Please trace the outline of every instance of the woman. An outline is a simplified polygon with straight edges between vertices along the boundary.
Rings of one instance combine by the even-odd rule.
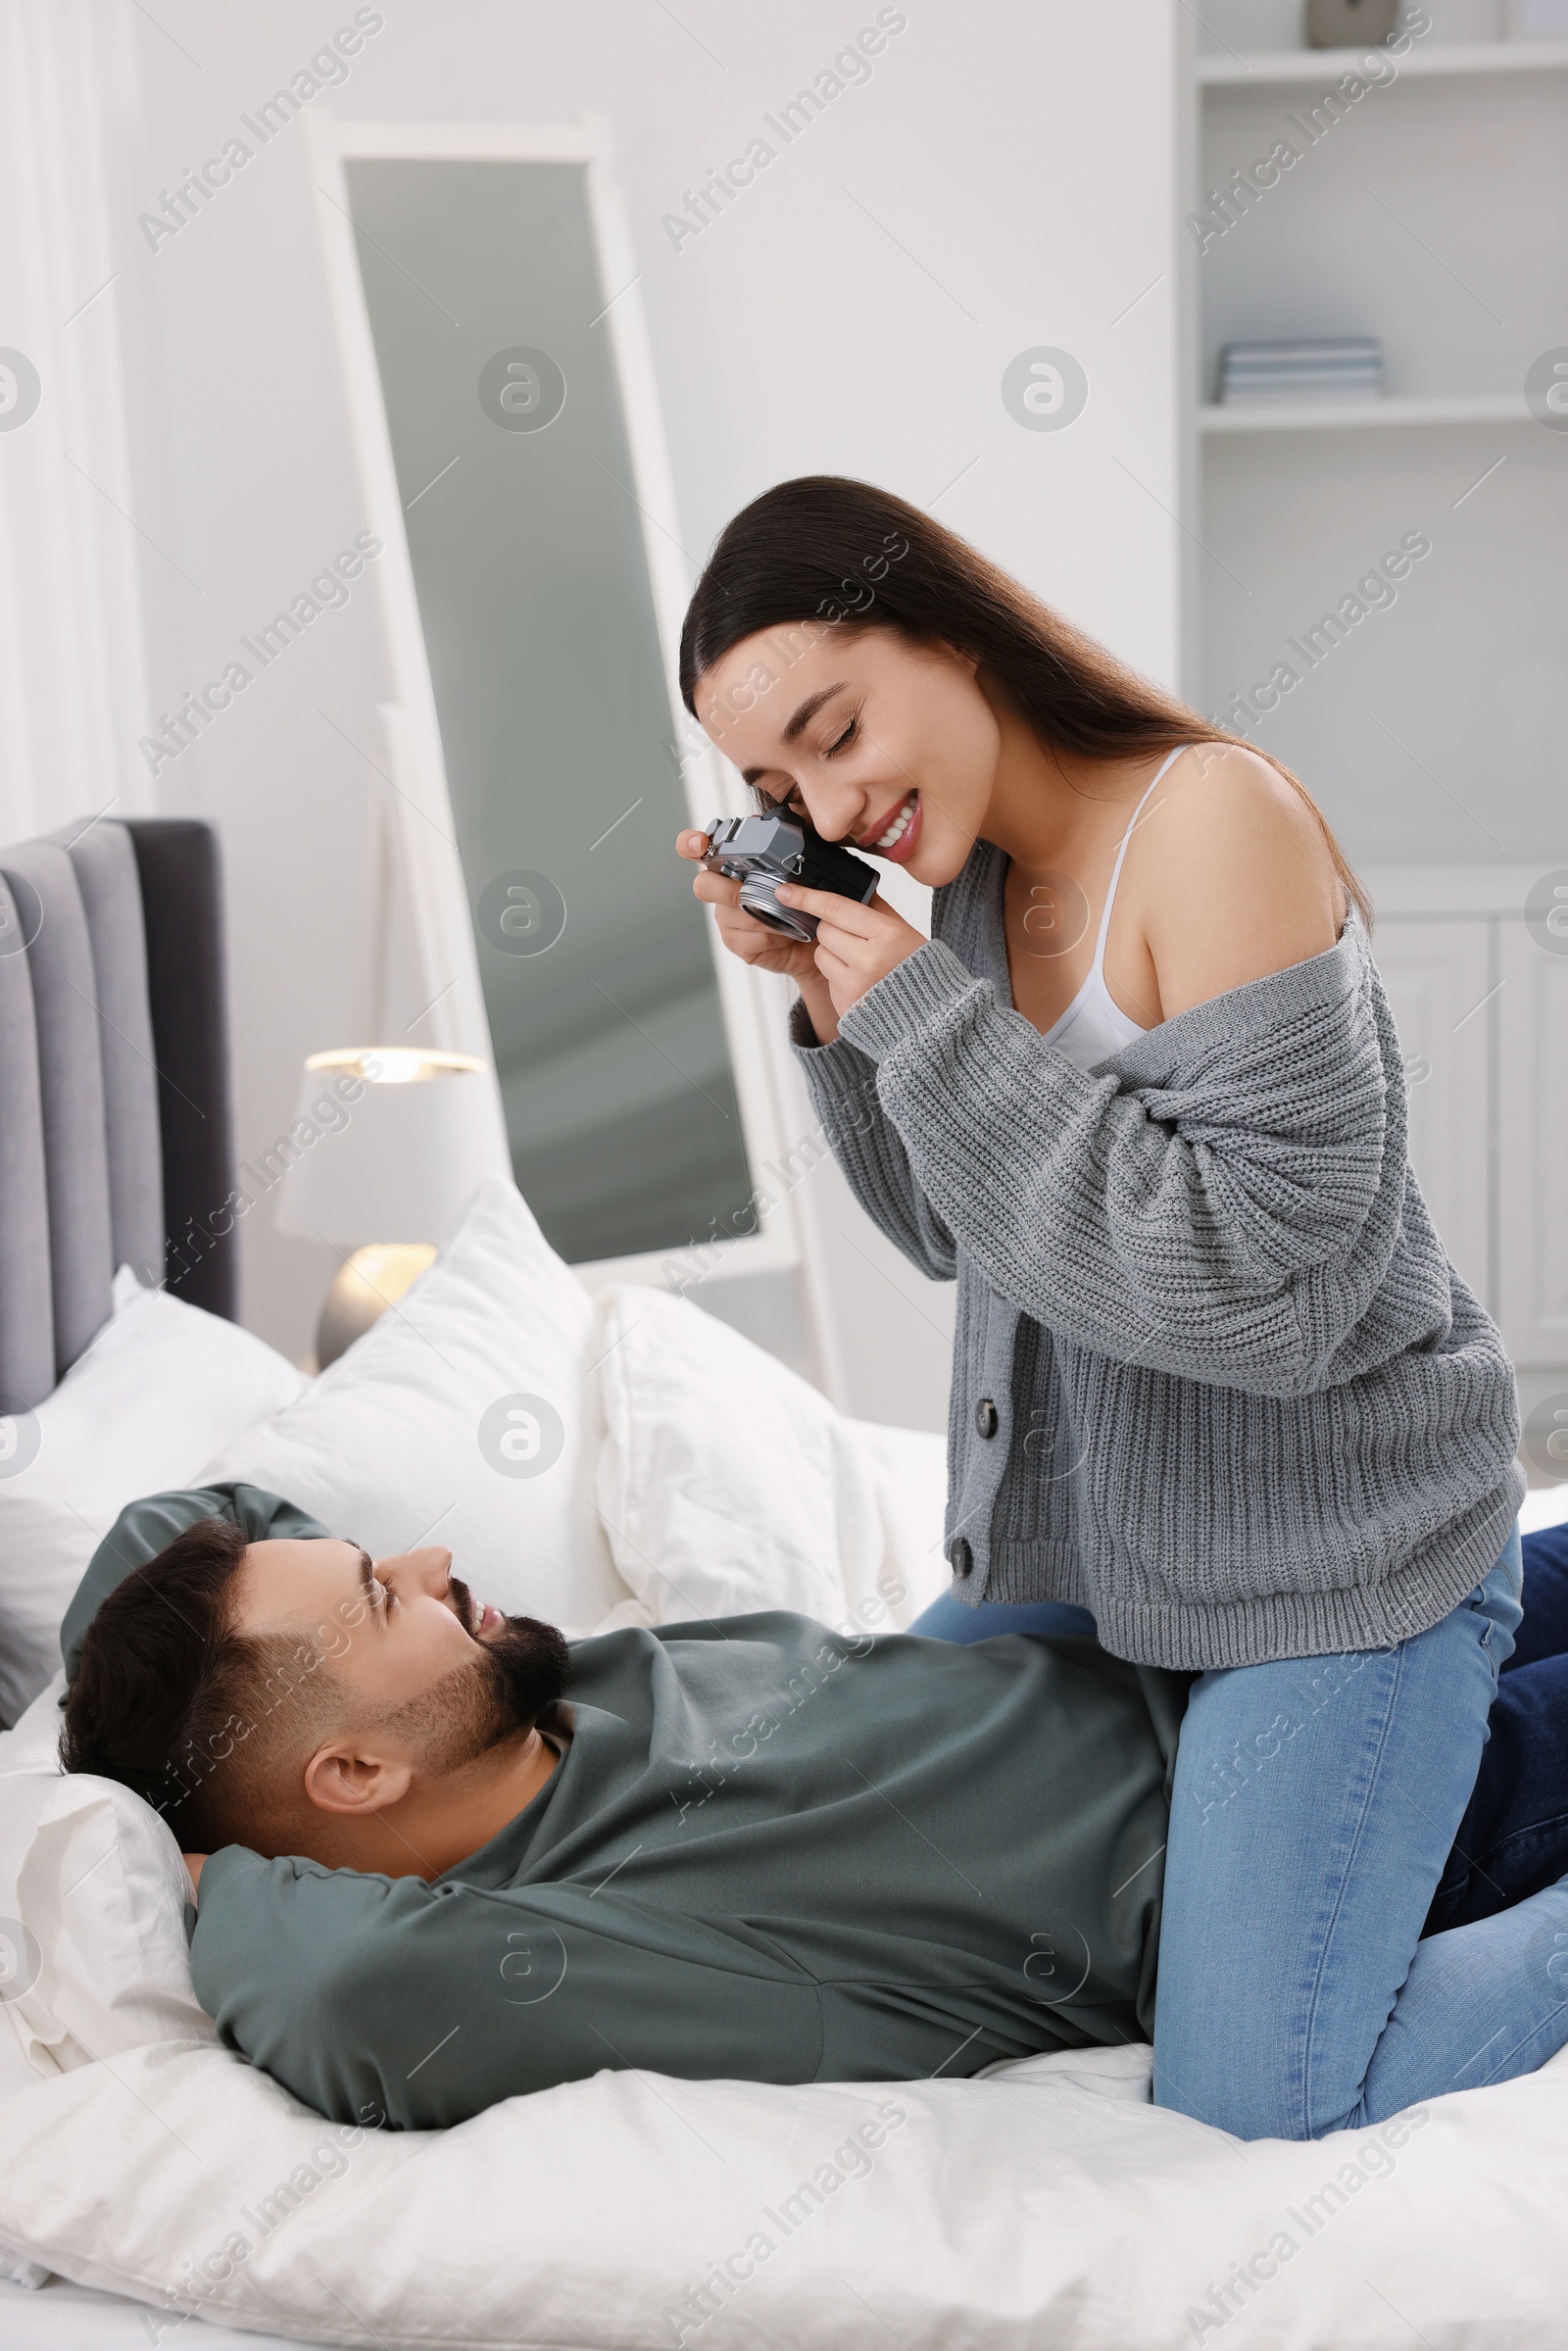
[[[1406,1976],[1474,1781],[1498,1670],[1519,1621],[1515,1393],[1497,1332],[1443,1255],[1407,1164],[1402,1058],[1369,951],[1367,904],[1319,811],[1288,771],[1138,677],[915,508],[861,484],[822,477],[780,485],[731,521],[694,594],[680,648],[683,698],[758,796],[935,889],[931,943],[889,906],[787,888],[779,896],[819,921],[814,945],[788,941],[740,911],[737,885],[704,869],[693,880],[733,953],[798,985],[792,1038],[832,1148],[866,1210],[929,1277],[958,1280],[947,1537],[954,1591],[923,1631],[982,1606],[1056,1603],[1121,1657],[1195,1674],[1174,1788],[1155,2038],[1155,2098],[1245,2135],[1310,2136],[1374,2120],[1418,2096],[1532,2068],[1568,2036],[1520,1906],[1505,2032],[1477,2059],[1474,1990],[1460,1957]],[[1428,1944],[1441,1956],[1490,1922]]]

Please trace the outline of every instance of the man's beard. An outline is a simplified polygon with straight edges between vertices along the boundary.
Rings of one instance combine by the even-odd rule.
[[[557,1628],[526,1616],[510,1616],[501,1631],[479,1641],[473,1659],[450,1671],[418,1697],[385,1718],[383,1727],[417,1750],[421,1772],[431,1778],[446,1777],[507,1740],[526,1732],[564,1694],[571,1677],[568,1643]],[[450,1586],[460,1619],[470,1628],[478,1615],[466,1587],[454,1577]]]

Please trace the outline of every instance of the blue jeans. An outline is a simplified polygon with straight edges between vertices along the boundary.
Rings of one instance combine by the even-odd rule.
[[[1097,1638],[1097,1621],[1088,1609],[1064,1603],[1041,1602],[1015,1605],[992,1602],[969,1605],[959,1602],[949,1590],[932,1602],[908,1629],[910,1634],[959,1643],[972,1642],[1009,1633],[1058,1637],[1067,1636]]]
[[[1425,1926],[1429,1935],[1486,1918],[1547,1887],[1568,1873],[1568,1524],[1524,1537],[1524,1616],[1511,1656],[1504,1661],[1480,1774]]]
[[[1521,1552],[1515,1533],[1481,1586],[1433,1629],[1391,1649],[1212,1672],[1194,1680],[1177,1761],[1165,1883],[1155,2034],[1154,2099],[1246,2137],[1305,2138],[1375,2122],[1420,2099],[1532,2071],[1568,2040],[1568,1886],[1550,1884],[1525,1901],[1421,1939],[1476,1788],[1489,1713],[1520,1620]],[[968,1639],[1003,1631],[1086,1633],[1085,1611],[1001,1609]],[[941,1638],[954,1616],[981,1617],[947,1597],[912,1629]]]
[[[1568,1877],[1568,1523],[1526,1535],[1522,1542],[1525,1613],[1510,1655],[1504,1658],[1477,1781],[1424,1927],[1427,1936],[1493,1916]],[[961,1643],[1009,1632],[1096,1638],[1096,1622],[1089,1610],[1060,1603],[962,1605],[947,1592],[924,1612],[913,1631]]]

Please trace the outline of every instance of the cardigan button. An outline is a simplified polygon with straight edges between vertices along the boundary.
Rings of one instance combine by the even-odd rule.
[[[954,1541],[950,1555],[954,1573],[960,1580],[968,1578],[973,1571],[973,1556],[971,1547],[967,1540],[960,1536]]]
[[[982,1439],[990,1440],[996,1435],[999,1424],[999,1415],[995,1402],[990,1397],[983,1397],[977,1404],[974,1417],[976,1429]]]

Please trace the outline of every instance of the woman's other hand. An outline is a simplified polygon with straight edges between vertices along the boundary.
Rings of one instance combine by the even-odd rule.
[[[199,1853],[184,1853],[182,1857],[190,1883],[192,1901],[196,1902],[199,1896],[199,1886],[201,1874],[206,1860],[211,1856]]]
[[[818,919],[818,931],[812,959],[827,988],[836,1017],[840,1018],[884,976],[927,943],[922,933],[904,919],[878,893],[865,906],[844,897],[787,884],[777,894],[781,904],[799,908]]]

